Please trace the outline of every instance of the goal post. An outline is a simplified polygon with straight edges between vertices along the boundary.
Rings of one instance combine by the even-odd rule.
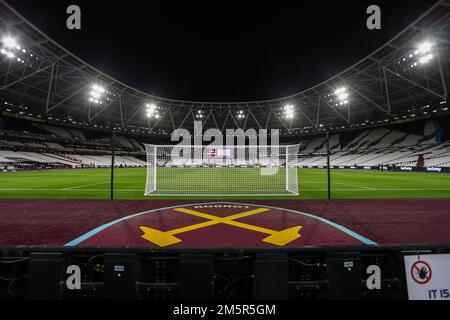
[[[282,146],[217,146],[213,145],[203,146],[181,145],[145,145],[147,160],[147,171],[145,195],[150,196],[280,196],[299,195],[298,174],[298,154],[300,145]]]
[[[295,195],[299,195],[298,174],[299,158],[298,160],[299,153],[299,149],[300,145],[293,145],[291,146],[286,146],[285,152],[285,156],[286,160],[285,163],[286,171],[285,169],[286,181],[286,191],[291,193]]]
[[[154,145],[145,145],[146,154],[147,160],[147,167],[146,180],[145,195],[147,195],[155,192],[156,191],[157,181],[157,147]]]

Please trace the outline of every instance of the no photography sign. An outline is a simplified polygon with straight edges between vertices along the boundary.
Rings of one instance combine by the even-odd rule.
[[[408,296],[410,300],[450,300],[450,254],[437,254],[437,255],[405,256],[405,270],[408,292]]]

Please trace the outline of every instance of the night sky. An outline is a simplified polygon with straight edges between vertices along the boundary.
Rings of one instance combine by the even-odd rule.
[[[277,98],[295,93],[324,80],[358,61],[387,41],[411,23],[433,4],[434,0],[403,0],[369,1],[363,0],[272,2],[242,0],[238,1],[193,0],[187,1],[147,1],[139,0],[117,1],[92,0],[88,1],[70,0],[6,0],[29,20],[55,40],[92,65],[123,82],[149,93],[174,99],[205,101],[245,101]],[[66,27],[66,7],[71,4],[80,5],[82,12],[82,31],[68,31]],[[371,4],[378,4],[382,10],[382,31],[369,31],[366,27],[366,8]]]

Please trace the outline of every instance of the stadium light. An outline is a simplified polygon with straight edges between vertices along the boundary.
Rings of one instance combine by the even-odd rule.
[[[287,119],[293,119],[294,117],[294,106],[292,105],[286,105],[284,108],[284,118]]]
[[[433,44],[429,41],[424,41],[424,42],[418,45],[418,48],[417,53],[423,55],[429,53],[431,51]]]
[[[399,65],[403,62],[407,64],[405,67],[406,72],[406,67],[415,68],[419,65],[423,65],[431,61],[434,57],[433,53],[433,49],[434,43],[430,40],[426,40],[417,45],[415,50],[411,53],[402,59],[402,61],[398,61]]]
[[[102,86],[97,84],[93,84],[91,87],[90,95],[89,97],[89,101],[95,104],[103,104],[103,103],[102,99],[106,91],[106,89]]]
[[[92,86],[92,90],[96,92],[103,93],[105,93],[106,89],[105,91],[105,88],[97,84],[95,84]]]
[[[152,118],[159,119],[160,117],[160,116],[157,110],[158,108],[156,104],[150,103],[152,104],[146,104],[145,106],[146,110],[146,114],[147,118],[151,119]]]
[[[16,39],[8,35],[9,36],[5,36],[1,39],[2,47],[0,51],[1,55],[5,55],[7,58],[16,60],[18,62],[24,64],[25,60],[20,56],[27,52],[27,50],[21,47],[18,43]]]
[[[7,57],[11,59],[16,57],[14,53],[11,51],[5,50],[7,49],[2,48],[0,51],[1,54],[6,56]]]
[[[235,116],[239,119],[244,119],[246,117],[243,110],[239,110],[237,116]]]
[[[425,64],[429,62],[433,57],[433,55],[432,54],[428,54],[424,56],[419,59],[419,63],[421,64]]]
[[[11,59],[15,58],[15,54],[13,52],[9,51],[7,51],[6,54],[7,57]]]
[[[10,49],[18,48],[18,45],[16,40],[10,36],[6,36],[2,38],[2,42],[4,47]]]
[[[338,101],[337,102],[335,105],[336,106],[349,104],[348,103],[349,94],[346,87],[340,87],[334,91],[334,95],[336,96]]]
[[[431,41],[427,40],[418,45],[417,49],[414,53],[418,56],[418,60],[417,62],[422,65],[427,63],[431,60],[433,59],[432,48],[433,48],[433,44]]]
[[[195,116],[196,118],[201,119],[204,117],[204,111],[202,110],[198,110],[196,115]]]

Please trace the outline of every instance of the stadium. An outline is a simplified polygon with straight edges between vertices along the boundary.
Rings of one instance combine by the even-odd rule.
[[[417,292],[433,282],[426,275],[418,274],[424,285],[417,290],[408,280],[410,264],[442,258],[433,277],[437,278],[438,269],[449,265],[450,239],[450,113],[447,102],[450,77],[450,1],[439,0],[384,45],[331,78],[295,94],[272,100],[233,102],[187,101],[165,98],[136,89],[89,64],[45,34],[4,0],[0,4],[0,300],[38,299],[87,300],[108,299],[169,300],[190,299],[305,300],[330,299],[430,299]],[[79,265],[83,274],[80,288],[74,291],[64,287],[67,266]],[[381,267],[381,288],[369,288],[366,284],[368,266]],[[190,143],[177,144],[182,138]]]

